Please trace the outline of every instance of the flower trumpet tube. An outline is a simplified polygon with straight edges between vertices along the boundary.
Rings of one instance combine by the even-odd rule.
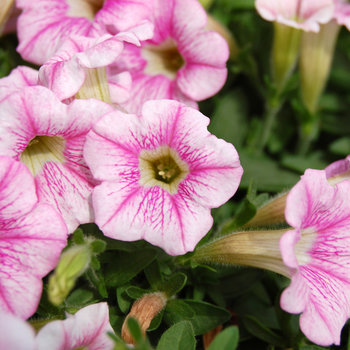
[[[236,233],[209,244],[198,249],[192,258],[197,262],[212,262],[228,264],[241,264],[263,268],[280,273],[291,278],[291,284],[284,291],[281,296],[281,308],[290,313],[302,313],[300,320],[300,328],[309,339],[319,345],[327,346],[333,343],[340,344],[340,331],[350,315],[350,189],[350,180],[344,180],[333,187],[328,183],[325,171],[308,169],[297,184],[290,192],[287,197],[285,213],[286,221],[292,228],[279,231],[251,231]]]

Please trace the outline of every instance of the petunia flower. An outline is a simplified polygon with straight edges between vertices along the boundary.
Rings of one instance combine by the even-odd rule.
[[[325,171],[308,169],[297,184],[292,189],[288,195],[285,211],[286,221],[292,228],[279,230],[251,231],[235,232],[228,236],[198,248],[192,259],[198,263],[206,263],[211,262],[223,264],[234,264],[250,266],[267,269],[283,275],[291,279],[291,284],[283,292],[281,296],[281,307],[286,311],[294,314],[303,313],[300,317],[300,327],[306,337],[315,343],[324,346],[335,344],[339,345],[341,329],[350,316],[350,180],[345,180],[339,183],[334,187],[328,183]]]
[[[130,113],[139,113],[145,101],[159,99],[174,99],[198,109],[196,102],[210,97],[219,91],[225,83],[227,74],[226,63],[229,56],[229,50],[226,41],[216,32],[205,30],[208,18],[206,13],[199,2],[195,0],[155,0],[151,19],[155,26],[154,37],[150,40],[143,42],[140,48],[130,45],[126,45],[125,50],[116,63],[115,72],[127,71],[131,73],[133,81],[130,100],[122,106]]]
[[[320,345],[340,344],[340,333],[344,324],[350,316],[350,205],[350,182],[346,180],[341,182],[334,188],[327,181],[325,171],[319,171],[308,169],[298,184],[294,186],[287,198],[286,210],[285,214],[287,222],[294,228],[283,235],[280,241],[281,254],[285,265],[291,268],[292,274],[290,286],[281,295],[281,307],[286,311],[292,313],[303,313],[300,318],[300,326],[305,335],[312,341]]]
[[[5,155],[22,162],[28,167],[35,179],[39,201],[51,204],[63,217],[68,227],[69,232],[73,232],[77,226],[84,223],[93,222],[94,217],[91,205],[91,194],[93,187],[96,183],[82,157],[82,152],[86,134],[90,131],[92,124],[102,116],[114,108],[99,100],[75,100],[68,106],[60,102],[53,92],[42,86],[36,86],[25,88],[13,94],[0,103],[0,155]]]
[[[56,266],[62,249],[66,246],[67,228],[62,218],[50,205],[38,202],[34,180],[28,169],[22,164],[8,157],[0,156],[0,270],[0,313],[12,313],[25,320],[34,314],[38,306],[42,291],[42,278]]]
[[[88,38],[81,36],[73,35],[65,41],[60,50],[48,61],[39,69],[39,83],[51,89],[58,97],[61,101],[70,100],[75,97],[86,98],[93,97],[111,103],[119,104],[126,101],[129,97],[129,92],[131,85],[131,77],[128,72],[124,72],[114,75],[107,80],[106,72],[105,68],[116,60],[123,50],[125,42],[140,46],[140,40],[145,40],[153,37],[153,26],[149,21],[145,21],[139,25],[114,36],[107,34],[99,38]]]
[[[334,7],[334,0],[256,0],[255,3],[256,8],[262,18],[268,21],[275,21],[282,24],[307,31],[319,32],[320,24],[327,23],[333,17]]]
[[[115,344],[107,334],[109,332],[115,334],[109,322],[109,312],[107,303],[98,303],[86,307],[78,311],[74,316],[68,315],[67,319],[62,321],[54,321],[49,323],[42,328],[37,335],[36,339],[38,344],[38,350],[72,350],[80,348],[91,350],[110,350],[114,349]]]
[[[153,244],[161,247],[171,255],[183,254],[194,249],[199,240],[207,233],[212,225],[212,219],[209,208],[217,207],[227,201],[237,190],[243,171],[235,148],[230,144],[218,139],[207,131],[209,120],[199,112],[183,105],[176,101],[161,100],[145,102],[140,116],[115,111],[100,119],[93,127],[92,131],[88,134],[84,150],[84,157],[95,178],[103,183],[93,191],[93,204],[96,216],[95,221],[106,236],[125,241],[144,239]]]
[[[152,0],[108,0],[104,1],[100,0],[87,1],[55,0],[39,0],[35,1],[25,0],[16,0],[17,7],[24,10],[18,20],[18,31],[19,45],[17,49],[24,59],[39,65],[44,63],[59,50],[60,47],[66,39],[73,35],[77,35],[88,37],[98,38],[109,32],[112,34],[125,30],[137,25],[143,20],[148,18],[152,4]]]

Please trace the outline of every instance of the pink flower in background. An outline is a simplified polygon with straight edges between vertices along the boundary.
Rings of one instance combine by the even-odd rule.
[[[237,152],[232,145],[211,135],[207,130],[209,120],[199,112],[175,101],[162,100],[145,102],[140,116],[115,111],[100,119],[87,136],[84,151],[84,157],[95,178],[103,183],[93,191],[93,204],[97,223],[105,235],[115,239],[130,241],[142,239],[162,248],[171,255],[179,255],[193,250],[201,238],[208,232],[212,225],[211,208],[220,206],[233,196],[237,189],[243,172]]]
[[[34,314],[38,306],[42,291],[42,278],[56,266],[61,252],[67,242],[67,228],[62,218],[50,205],[38,202],[34,180],[28,169],[21,163],[7,157],[0,156],[0,274],[0,313],[12,313],[25,320]],[[4,335],[2,327],[0,334],[0,345]],[[10,347],[0,347],[6,349]]]
[[[37,85],[38,79],[38,71],[26,66],[19,66],[12,70],[9,76],[0,79],[0,102],[9,96],[13,93],[21,90],[25,87]]]
[[[96,183],[83,159],[82,154],[86,134],[90,131],[92,124],[97,121],[100,117],[114,109],[109,105],[99,100],[76,100],[67,106],[59,101],[53,92],[41,86],[27,87],[13,94],[0,103],[0,154],[5,155],[22,162],[29,168],[35,179],[39,201],[49,203],[62,215],[68,227],[69,232],[73,232],[79,224],[93,222],[94,217],[91,205],[91,192]]]
[[[334,18],[340,26],[341,25],[345,25],[350,32],[350,4],[348,3],[344,0],[334,0],[335,5]]]
[[[339,160],[330,164],[330,165],[325,168],[326,175],[328,182],[332,185],[340,182],[346,179],[350,180],[350,155],[345,158],[346,159]]]
[[[197,0],[155,0],[151,19],[156,27],[153,39],[142,43],[140,48],[127,44],[120,58],[116,63],[115,70],[110,72],[111,76],[116,72],[127,71],[131,73],[133,81],[130,100],[123,106],[129,113],[140,113],[144,101],[158,99],[175,99],[197,109],[196,102],[210,97],[217,93],[225,83],[227,74],[226,63],[229,56],[229,51],[227,43],[218,33],[204,30],[207,23],[207,15],[205,11]]]
[[[268,21],[275,21],[285,25],[301,29],[307,31],[318,32],[320,28],[319,24],[323,24],[328,22],[333,18],[334,8],[334,0],[256,0],[255,3],[256,8],[262,18]]]
[[[0,348],[10,350],[37,350],[37,343],[35,339],[35,333],[34,328],[20,318],[17,317],[11,314],[0,312]]]
[[[18,20],[18,31],[19,45],[17,49],[24,59],[39,65],[41,65],[57,52],[65,40],[72,35],[77,35],[98,38],[110,31],[113,34],[130,28],[136,25],[141,21],[148,18],[152,5],[152,0],[96,0],[88,1],[66,0],[16,0],[17,7],[24,10]]]
[[[61,321],[53,321],[43,327],[37,335],[38,350],[70,350],[74,349],[103,350],[113,350],[115,345],[111,338],[106,334],[109,332],[115,334],[109,322],[109,311],[107,303],[98,303],[86,307],[78,311],[74,316],[68,315],[68,319]]]
[[[39,71],[39,83],[47,87],[53,91],[60,100],[66,100],[72,98],[77,93],[84,83],[87,74],[89,70],[97,68],[106,67],[116,60],[123,50],[125,41],[135,45],[140,46],[140,40],[146,40],[153,36],[153,26],[150,22],[146,21],[136,27],[132,28],[128,31],[120,33],[114,36],[107,34],[97,39],[73,35],[65,41],[59,52],[41,67]],[[118,104],[126,101],[129,97],[129,92],[131,84],[131,78],[129,72],[125,72],[109,77],[108,83],[112,102]]]
[[[309,169],[298,183],[288,194],[285,213],[286,221],[295,229],[285,232],[280,241],[280,247],[283,261],[291,270],[291,284],[281,295],[281,307],[286,311],[292,313],[302,313],[300,320],[300,328],[311,341],[323,346],[327,346],[333,343],[340,344],[340,331],[350,315],[350,182],[345,180],[332,187],[327,181],[325,171],[313,170]]]

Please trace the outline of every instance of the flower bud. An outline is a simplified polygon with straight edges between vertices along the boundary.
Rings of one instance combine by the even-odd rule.
[[[321,26],[319,33],[308,32],[304,32],[302,36],[301,45],[300,63],[301,85],[302,98],[304,103],[310,114],[314,115],[317,111],[319,98],[323,91],[328,79],[331,64],[333,57],[336,42],[340,28],[340,27],[335,20],[331,20],[331,21]]]
[[[302,31],[298,29],[281,24],[277,22],[274,22],[274,33],[273,56],[273,75],[274,81],[276,85],[278,94],[282,92],[286,83],[290,76],[295,66],[296,62],[299,52],[301,35]]]
[[[76,279],[84,273],[90,264],[91,258],[91,251],[88,245],[81,245],[73,246],[63,253],[53,275],[51,275],[49,281],[48,296],[50,301],[55,305],[60,305],[64,300],[74,286]]]
[[[132,317],[138,321],[140,325],[142,332],[144,336],[146,331],[149,327],[153,319],[158,313],[162,311],[165,306],[166,306],[167,300],[166,294],[162,292],[156,292],[154,293],[145,295],[134,303],[129,314],[127,316],[123,324],[121,333],[122,337],[126,343],[131,344],[135,344],[135,342],[129,331],[127,326],[127,322],[128,318]]]

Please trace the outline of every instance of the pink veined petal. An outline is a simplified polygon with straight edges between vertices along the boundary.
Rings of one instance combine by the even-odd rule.
[[[304,311],[309,301],[310,291],[306,282],[301,272],[298,269],[292,277],[290,285],[284,290],[281,296],[280,304],[282,309],[290,313],[296,314],[300,313]]]
[[[301,267],[301,272],[308,285],[310,292],[308,304],[300,319],[300,325],[301,329],[311,341],[323,346],[327,346],[333,344],[340,345],[340,332],[344,324],[350,315],[349,299],[350,293],[350,286],[348,282],[344,284],[344,281],[333,277],[323,270],[314,269],[313,267]]]
[[[88,36],[92,26],[90,20],[86,18],[68,17],[64,16],[68,7],[55,7],[53,10],[50,4],[51,10],[43,8],[42,9],[36,8],[28,9],[22,13],[18,20],[18,30],[19,44],[17,50],[23,58],[38,65],[42,65],[59,50],[60,46],[71,34],[78,35]]]
[[[106,0],[103,5],[103,9],[96,14],[95,19],[97,22],[101,22],[107,25],[113,25],[117,33],[128,29],[136,25],[142,21],[149,18],[153,2],[152,0]]]
[[[132,79],[130,73],[128,72],[122,72],[122,73],[111,76],[108,79],[109,90],[112,103],[117,104],[121,104],[126,102],[130,97],[130,91],[132,83]]]
[[[176,39],[177,42],[180,42],[197,30],[202,29],[206,26],[207,22],[207,15],[204,9],[201,4],[197,1],[193,0],[173,0],[174,5],[173,10],[172,27],[172,31],[171,36]]]
[[[297,269],[298,267],[298,262],[294,252],[294,247],[296,243],[300,240],[301,236],[300,231],[298,230],[290,230],[283,234],[283,235],[280,240],[279,244],[281,252],[282,257],[284,264],[293,269]]]
[[[338,198],[340,194],[336,195],[337,190],[330,186],[326,179],[326,175],[325,171],[322,171],[307,169],[298,184],[292,188],[287,198],[286,208],[285,212],[286,220],[293,227],[302,229],[308,227],[314,228],[317,231],[325,227],[329,227],[332,223],[330,221],[337,217],[338,205],[333,205],[337,201],[343,201],[347,198]],[[327,210],[327,216],[321,214]],[[342,212],[338,215],[348,215]]]
[[[0,221],[13,220],[31,211],[38,201],[33,177],[27,168],[23,164],[14,161],[8,157],[0,156]],[[26,184],[24,188],[23,184]]]
[[[64,164],[48,162],[40,172],[36,175],[35,180],[39,201],[48,203],[54,207],[63,217],[68,227],[68,231],[71,233],[81,224],[93,222],[94,218],[91,202],[91,194],[94,186],[88,182],[82,175],[77,172],[70,169]]]
[[[19,66],[12,70],[9,76],[0,79],[0,102],[6,98],[13,93],[19,91],[23,88],[29,86],[33,86],[37,84],[38,78],[38,71],[26,66]]]
[[[66,246],[67,228],[60,215],[50,206],[46,204],[38,203],[31,212],[14,221],[3,222],[0,232],[0,255],[1,259],[0,278],[0,305],[3,310],[13,313],[19,316],[23,319],[27,319],[36,311],[40,298],[42,290],[42,283],[41,278],[43,277],[56,266],[62,249]]]
[[[138,169],[139,163],[138,154],[118,143],[118,141],[110,140],[91,131],[87,136],[84,148],[84,158],[89,166],[95,178],[101,181],[118,181],[125,178],[134,178],[138,181],[140,174]]]
[[[158,187],[140,187],[135,176],[132,180],[128,178],[119,182],[105,182],[94,189],[93,200],[96,218],[96,222],[105,235],[112,238],[127,241],[144,239],[152,244],[162,247],[169,255],[180,255],[193,250],[198,241],[207,233],[212,225],[212,220],[209,209],[196,203],[183,194],[179,194],[172,196],[166,191]],[[108,205],[104,199],[108,197]]]
[[[84,347],[88,348],[90,350],[112,350],[114,347],[114,343],[107,333],[108,332],[114,333],[109,321],[109,312],[107,303],[98,303],[96,304],[90,305],[78,311],[75,315],[70,317],[63,321],[53,321],[43,327],[39,332],[37,336],[38,350],[45,350],[49,349],[56,350],[69,350]]]
[[[30,350],[37,350],[37,344],[35,338],[35,332],[33,327],[32,327],[21,319],[11,314],[2,312],[0,315],[0,348],[3,349]]]
[[[350,156],[347,156],[346,158],[332,163],[323,170],[325,170],[327,179],[331,178],[332,177],[336,177],[350,171]]]

